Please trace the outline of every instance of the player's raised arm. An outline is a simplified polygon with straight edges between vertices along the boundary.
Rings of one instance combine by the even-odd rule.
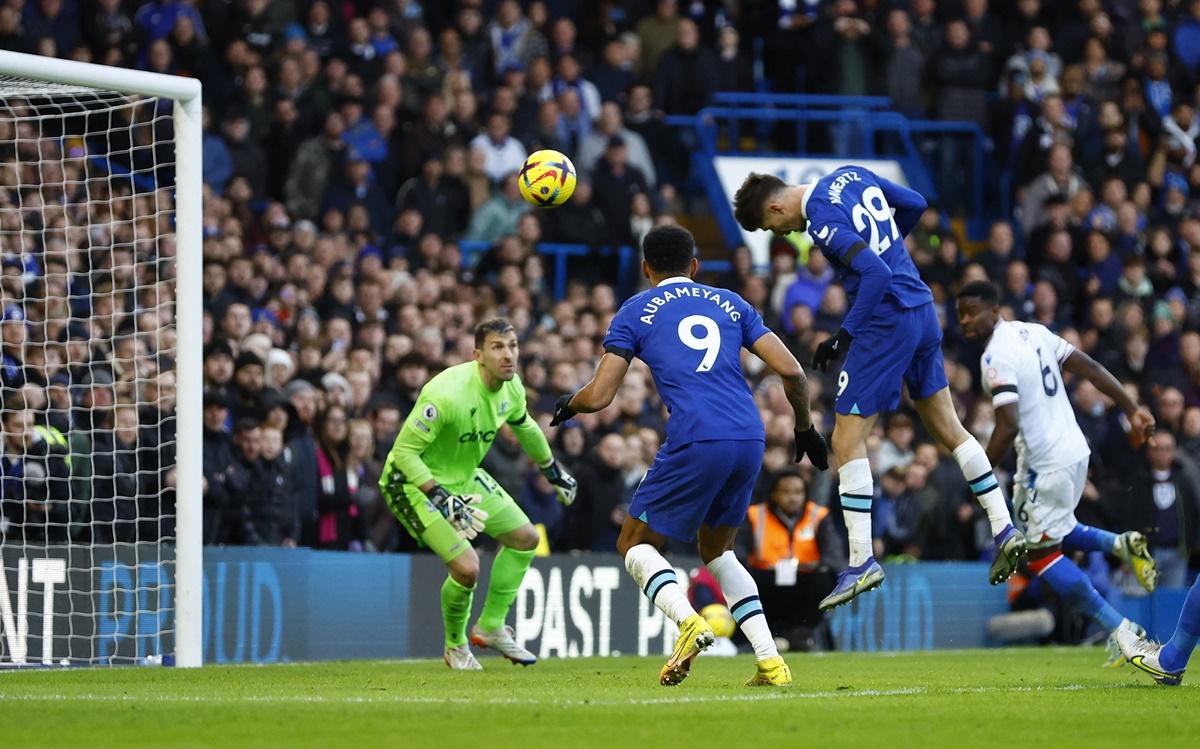
[[[522,448],[547,479],[555,488],[557,497],[563,505],[568,506],[573,503],[577,493],[577,481],[555,458],[544,433],[536,421],[528,416],[526,404],[522,398],[518,409],[520,416],[506,422],[513,432]]]
[[[800,462],[806,453],[816,468],[823,470],[828,469],[828,447],[823,437],[811,420],[806,374],[797,360],[773,332],[768,332],[757,339],[750,348],[758,356],[782,379],[785,393],[795,413],[796,463]]]
[[[1092,383],[1101,392],[1113,400],[1129,419],[1132,431],[1138,440],[1149,440],[1155,431],[1155,419],[1148,409],[1137,404],[1116,378],[1104,367],[1086,353],[1072,347],[1069,353],[1061,363],[1062,369],[1082,377]]]
[[[592,413],[606,408],[613,400],[629,367],[629,360],[619,352],[608,351],[603,356],[592,379],[576,393],[559,397],[551,426],[556,426],[568,420],[578,413]]]

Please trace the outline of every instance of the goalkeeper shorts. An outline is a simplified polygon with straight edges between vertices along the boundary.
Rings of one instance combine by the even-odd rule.
[[[470,548],[470,543],[466,541],[417,486],[405,483],[403,495],[398,497],[384,495],[390,509],[411,536],[422,545],[430,549],[445,562],[449,562]],[[455,485],[442,485],[454,495],[477,494],[481,496],[479,507],[488,513],[483,532],[494,538],[518,529],[530,523],[525,513],[504,488],[482,468],[476,468],[471,481]]]

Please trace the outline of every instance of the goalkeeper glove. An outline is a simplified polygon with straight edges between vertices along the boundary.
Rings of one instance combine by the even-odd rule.
[[[550,426],[557,426],[574,417],[577,413],[568,406],[575,394],[573,393],[562,396],[557,400],[553,417]]]
[[[552,458],[549,464],[540,468],[541,472],[554,487],[559,501],[565,506],[570,506],[575,499],[578,487],[576,479],[564,468],[560,462]]]
[[[822,372],[826,372],[830,362],[838,360],[844,357],[853,340],[851,334],[842,327],[834,337],[829,338],[818,345],[813,358],[813,365]]]
[[[482,497],[477,494],[454,495],[438,484],[427,495],[433,505],[450,523],[463,538],[470,541],[485,529],[485,522],[489,516],[488,512],[478,507]]]
[[[826,470],[828,466],[828,447],[824,438],[817,430],[815,424],[803,431],[795,430],[796,452],[795,462],[800,463],[806,453],[813,465],[819,470]]]

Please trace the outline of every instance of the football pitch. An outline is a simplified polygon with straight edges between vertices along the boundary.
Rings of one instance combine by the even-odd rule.
[[[545,661],[527,670],[487,657],[484,672],[452,673],[439,661],[365,662],[217,667],[191,671],[163,668],[75,669],[0,673],[0,731],[6,747],[287,746],[592,747],[723,746],[918,747],[1033,746],[1058,747],[1200,747],[1200,689],[1188,682],[1176,689],[1158,687],[1131,668],[1104,669],[1102,648],[1033,648],[892,654],[789,655],[797,686],[789,690],[762,691],[741,686],[754,670],[752,657],[701,657],[684,685],[666,689],[655,684],[661,659],[628,657]]]

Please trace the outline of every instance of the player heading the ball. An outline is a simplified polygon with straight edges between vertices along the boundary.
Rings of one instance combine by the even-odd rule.
[[[591,381],[576,393],[559,399],[552,425],[607,407],[613,400],[634,356],[646,363],[669,414],[664,443],[630,503],[617,545],[626,567],[651,602],[680,627],[680,636],[658,679],[663,686],[677,685],[688,675],[695,656],[714,643],[714,633],[708,622],[692,608],[671,564],[659,553],[668,538],[687,543],[698,541],[699,554],[720,585],[733,617],[753,646],[759,665],[748,686],[791,686],[790,670],[778,653],[760,603],[756,583],[731,550],[738,529],[744,521],[754,484],[763,463],[765,431],[741,366],[740,349],[750,349],[781,377],[795,415],[797,463],[807,454],[818,470],[828,468],[826,443],[810,419],[806,373],[778,337],[765,326],[758,312],[736,293],[695,282],[699,266],[691,233],[675,225],[652,228],[643,241],[643,273],[654,287],[629,299],[612,318],[604,343],[605,352]]]
[[[837,382],[832,449],[839,465],[839,493],[850,542],[850,567],[840,573],[833,592],[819,604],[826,611],[882,584],[885,572],[872,555],[871,513],[874,487],[865,444],[881,412],[897,408],[904,384],[922,421],[934,438],[952,452],[973,492],[986,510],[998,553],[988,575],[992,585],[1008,579],[1027,547],[1023,536],[1013,526],[1005,500],[983,447],[962,427],[950,396],[941,351],[942,333],[930,289],[923,283],[903,241],[928,207],[923,196],[858,166],[844,166],[811,184],[789,185],[773,175],[752,173],[739,188],[733,202],[736,221],[746,230],[766,229],[782,234],[805,229],[832,265],[852,303],[837,334],[819,344],[812,363],[824,372],[833,361],[846,357]]]

